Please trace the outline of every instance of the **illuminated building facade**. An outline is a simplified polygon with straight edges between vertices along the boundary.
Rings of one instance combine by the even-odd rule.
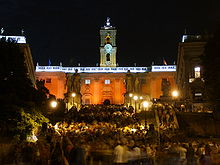
[[[67,107],[71,107],[75,103],[76,105],[83,104],[101,104],[106,101],[110,102],[110,104],[118,104],[133,105],[134,101],[128,94],[138,95],[140,101],[146,99],[160,98],[163,94],[161,88],[162,80],[165,79],[170,83],[170,91],[176,88],[174,79],[176,72],[176,65],[167,65],[144,67],[121,67],[117,65],[116,56],[117,52],[116,37],[116,28],[111,26],[109,18],[107,20],[105,26],[100,29],[100,67],[75,67],[53,66],[36,66],[36,78],[40,80],[45,80],[45,86],[49,89],[51,94],[54,94],[58,98],[65,99],[68,104]],[[71,97],[71,93],[76,93],[77,96]]]

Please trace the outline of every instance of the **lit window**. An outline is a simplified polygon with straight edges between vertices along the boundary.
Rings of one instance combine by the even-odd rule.
[[[189,81],[189,83],[192,83],[194,80],[194,78],[190,78]]]
[[[110,84],[110,80],[105,80],[105,84]]]
[[[51,79],[49,78],[47,78],[46,81],[46,83],[51,83]]]
[[[195,74],[195,78],[200,78],[201,76],[200,71],[200,67],[195,67],[194,70]]]
[[[195,96],[202,96],[202,93],[195,93]]]
[[[85,84],[90,84],[90,80],[86,79],[85,82]]]

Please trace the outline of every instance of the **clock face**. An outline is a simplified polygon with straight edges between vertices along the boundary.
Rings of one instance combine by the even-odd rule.
[[[106,65],[110,65],[112,63],[110,61],[106,61]]]
[[[104,48],[106,52],[106,53],[110,53],[112,51],[112,47],[111,44],[106,44],[104,47]]]

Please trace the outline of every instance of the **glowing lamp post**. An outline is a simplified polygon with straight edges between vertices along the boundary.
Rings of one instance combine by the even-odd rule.
[[[133,98],[135,101],[138,100],[138,96],[134,96]]]
[[[175,89],[172,93],[172,94],[174,101],[174,106],[176,104],[176,100],[179,95],[179,92],[176,90]]]
[[[58,103],[56,102],[58,101],[52,101],[51,100],[50,105],[52,108],[56,108]]]
[[[137,110],[136,104],[138,99],[138,96],[134,96],[133,98],[135,102],[135,114]]]
[[[146,118],[146,111],[147,111],[149,106],[149,102],[148,101],[144,101],[143,104],[144,109],[145,113],[145,130],[147,125]]]
[[[131,99],[133,96],[133,94],[131,93],[129,93],[129,98],[130,96],[129,102],[129,106],[131,106]]]
[[[145,112],[149,106],[149,102],[145,101],[143,103],[143,107],[145,108]]]
[[[177,98],[179,95],[178,90],[177,92],[176,90],[172,92],[172,96],[175,98]]]
[[[71,96],[74,97],[76,96],[76,93],[72,93]]]
[[[138,109],[142,108],[141,107],[141,102],[143,99],[143,97],[141,95],[139,98],[140,102],[138,102]]]
[[[131,93],[130,92],[129,97],[132,97],[134,95]]]
[[[73,92],[71,95],[72,97],[72,105],[76,104],[74,103],[74,99],[76,95],[77,94]]]

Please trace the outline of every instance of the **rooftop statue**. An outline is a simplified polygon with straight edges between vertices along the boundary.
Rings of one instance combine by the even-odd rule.
[[[126,83],[126,91],[129,92],[133,92],[133,77],[131,73],[130,74],[130,70],[129,69],[126,75],[126,81],[125,79]]]
[[[1,34],[5,33],[4,32],[4,28],[1,28]]]
[[[80,93],[80,76],[77,69],[76,69],[74,74],[73,75],[73,82],[72,86],[73,84],[72,88],[74,92],[79,93]]]
[[[111,18],[107,17],[106,25],[109,26],[110,26],[110,19]]]
[[[103,26],[107,28],[112,27],[110,23],[110,19],[111,18],[107,17],[106,24],[107,25]]]
[[[165,78],[163,78],[162,81],[161,85],[161,89],[163,93],[163,96],[168,97],[166,96],[170,96],[170,93],[171,85],[169,80]]]

